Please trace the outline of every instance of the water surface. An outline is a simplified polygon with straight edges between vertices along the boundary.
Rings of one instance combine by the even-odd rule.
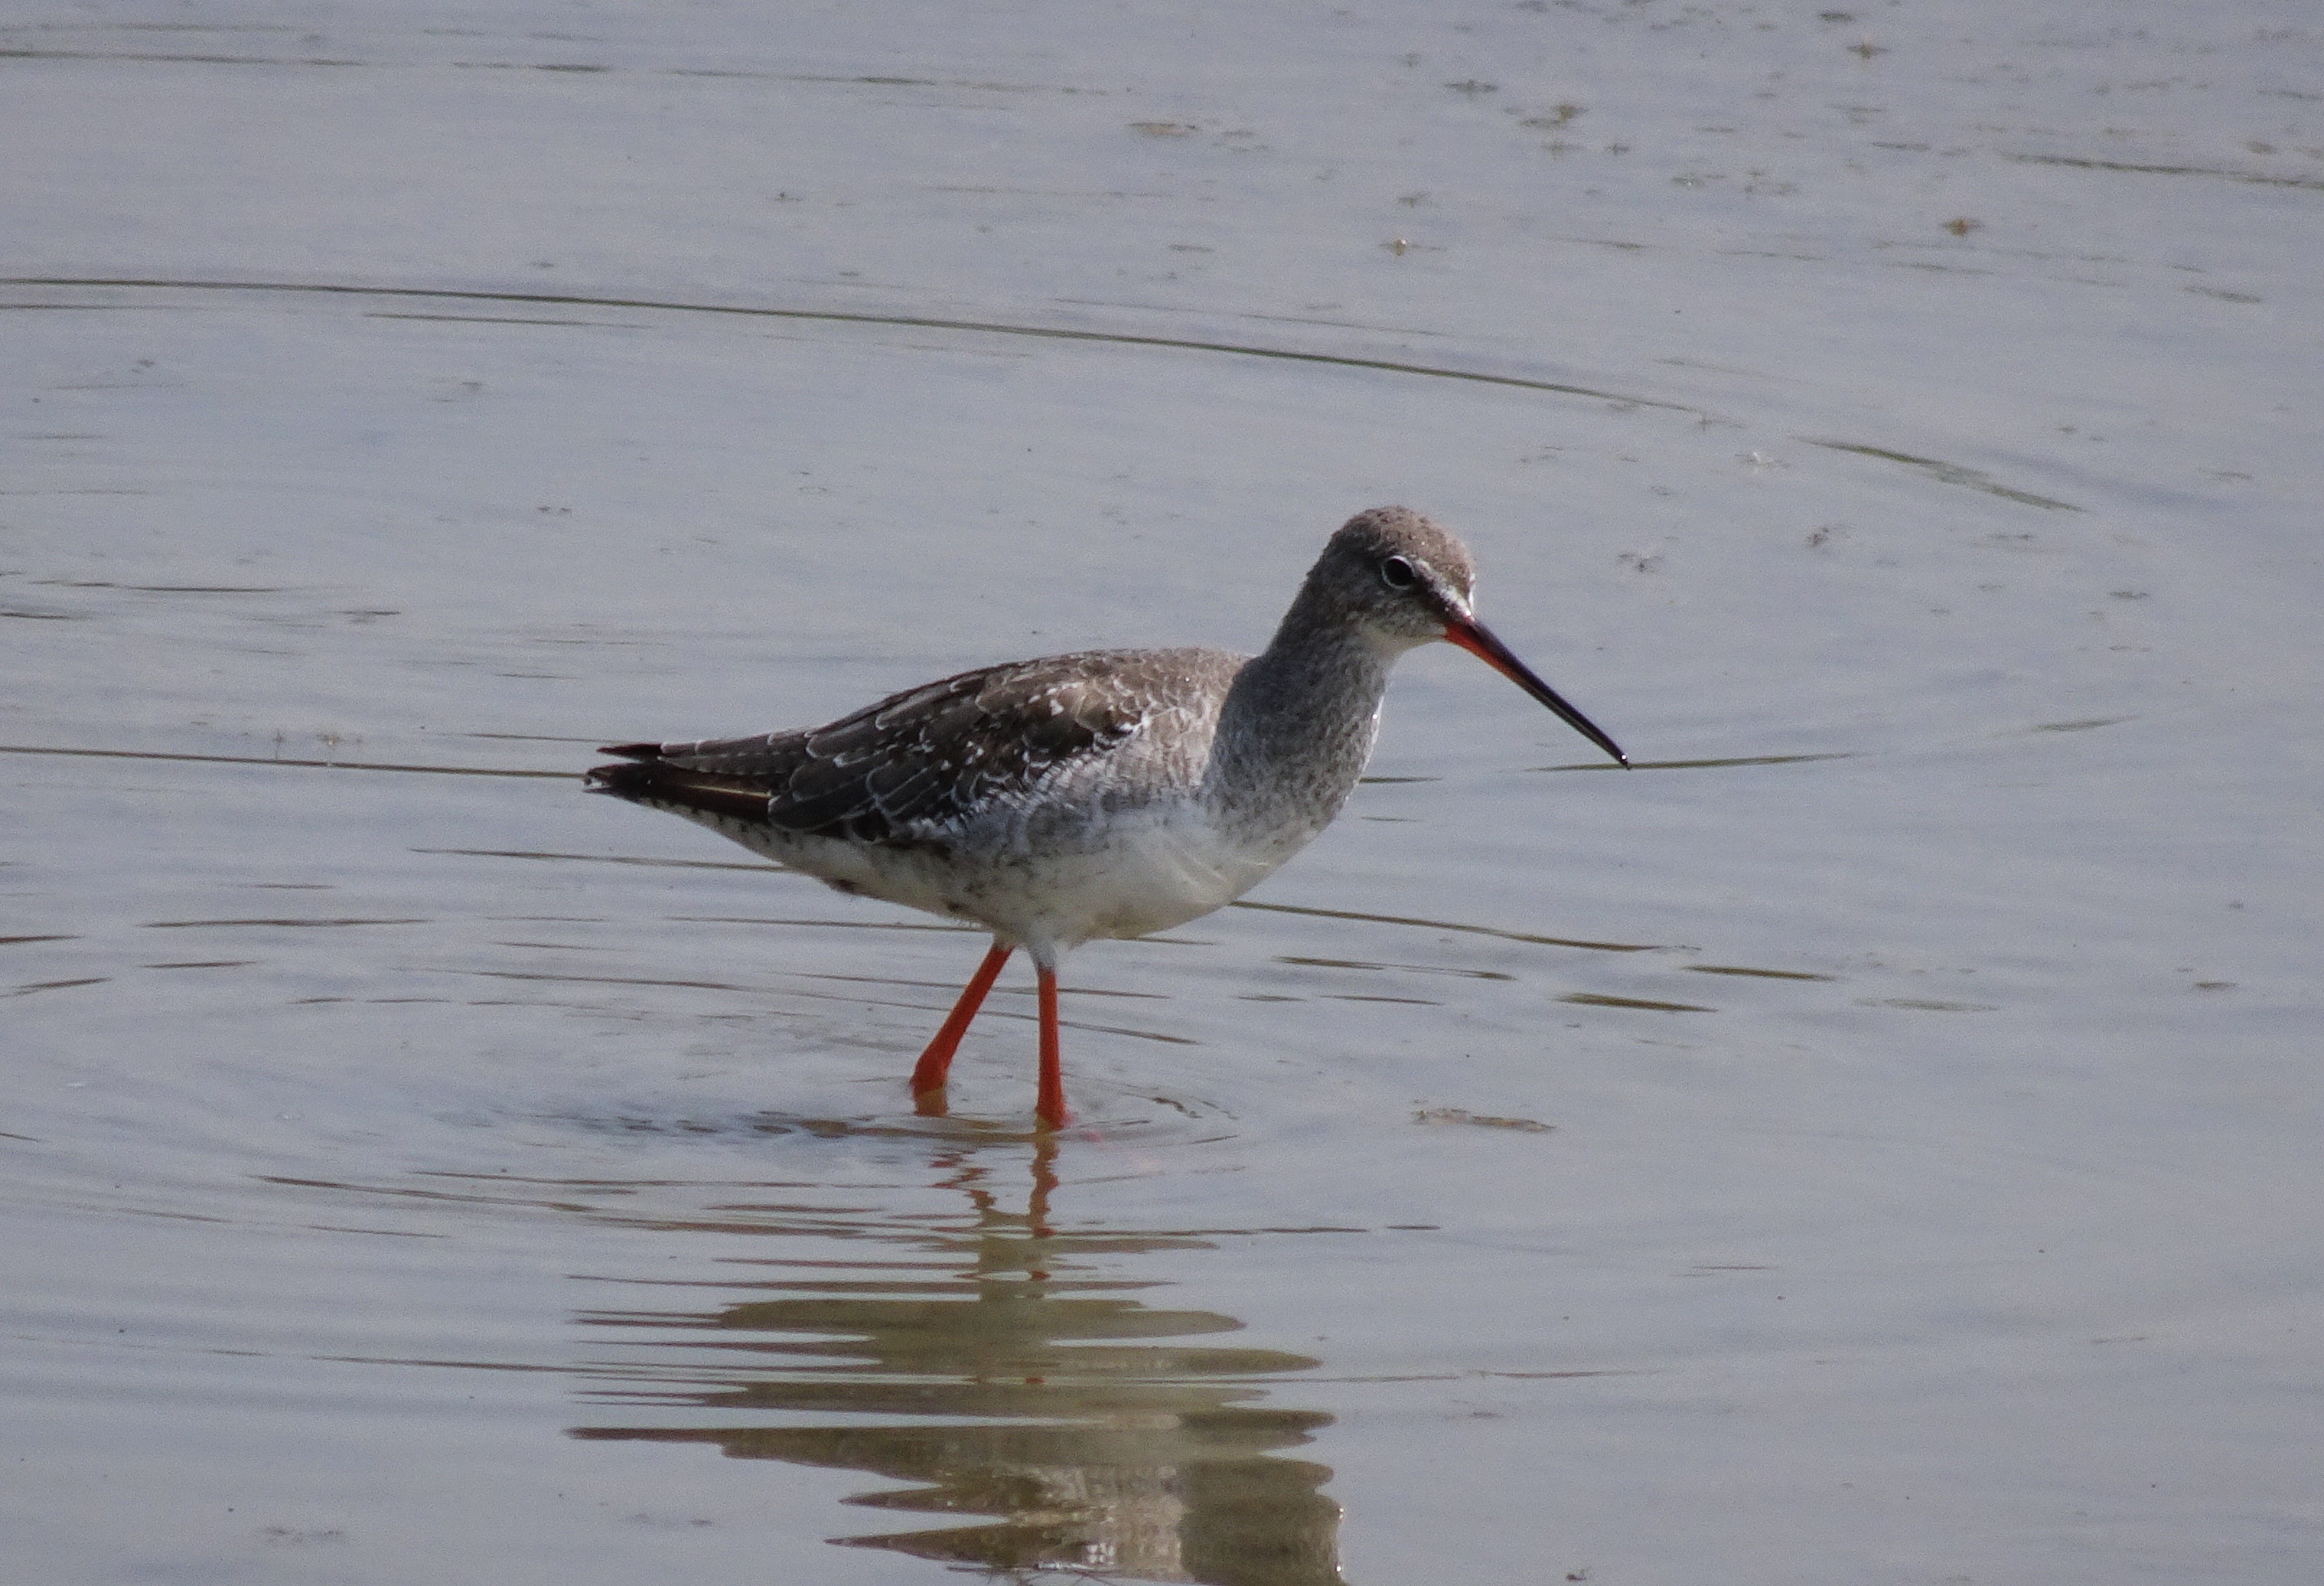
[[[13,149],[0,179],[0,981],[11,1106],[0,1127],[9,1546],[42,1580],[935,1581],[949,1569],[1199,1581],[2308,1580],[2323,1554],[2313,1498],[2318,840],[2313,224],[2324,151],[2297,68],[2315,30],[2271,6],[2109,8],[2102,26],[1972,5],[1933,18],[1649,6],[994,18],[497,6],[281,17],[228,4],[0,26]],[[580,793],[596,743],[805,725],[945,671],[1092,644],[1261,644],[1319,543],[1350,512],[1393,499],[1435,512],[1472,542],[1494,628],[1635,755],[1625,774],[1473,661],[1441,649],[1402,666],[1372,778],[1333,831],[1238,908],[1070,960],[1065,1035],[1075,1128],[1034,1135],[1030,975],[1006,978],[961,1053],[949,1119],[917,1118],[902,1081],[983,947],[977,934],[831,894],[684,824]]]

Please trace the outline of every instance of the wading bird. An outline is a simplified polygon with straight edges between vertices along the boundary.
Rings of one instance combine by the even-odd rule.
[[[907,690],[821,728],[730,739],[607,747],[621,761],[589,772],[589,788],[688,818],[846,894],[869,895],[984,927],[993,944],[916,1066],[910,1083],[921,1111],[941,1113],[954,1050],[1008,958],[1021,946],[1037,964],[1040,1062],[1037,1118],[1051,1129],[1066,1124],[1058,1031],[1056,972],[1065,951],[1092,939],[1146,936],[1213,912],[1242,895],[1316,837],[1342,808],[1370,758],[1391,664],[1408,649],[1444,639],[1481,658],[1625,766],[1629,763],[1613,740],[1533,673],[1474,617],[1472,558],[1456,537],[1413,510],[1386,506],[1359,514],[1331,537],[1265,652],[1253,658],[1203,647],[1087,652],[991,666]]]

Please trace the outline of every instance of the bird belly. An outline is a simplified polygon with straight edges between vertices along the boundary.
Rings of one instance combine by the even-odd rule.
[[[990,830],[954,843],[889,846],[788,833],[767,826],[705,822],[755,851],[851,895],[866,895],[938,915],[976,922],[1012,942],[1066,949],[1093,939],[1136,937],[1164,930],[1214,911],[1250,888],[1290,856],[1287,849],[1255,852],[1226,839],[1196,812],[1181,806],[1167,812],[1151,809],[1120,812],[1075,841]]]
[[[666,806],[786,867],[815,876],[844,894],[870,896],[945,917],[975,922],[1010,941],[1064,950],[1093,939],[1135,937],[1162,931],[1213,912],[1242,895],[1286,860],[1313,834],[1273,832],[1256,844],[1223,830],[1197,802],[1172,802],[1111,812],[1094,821],[1064,822],[1065,830],[1040,820],[998,822],[949,833],[946,839],[899,844],[870,843],[789,832],[768,824]]]
[[[1130,938],[1162,931],[1209,914],[1239,897],[1279,866],[1289,853],[1254,851],[1225,837],[1197,808],[1175,805],[1116,812],[1087,843],[1050,849],[1021,867],[1006,868],[1007,882],[993,899],[1064,947],[1097,938]]]

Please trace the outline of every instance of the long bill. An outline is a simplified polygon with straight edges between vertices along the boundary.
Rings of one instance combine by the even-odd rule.
[[[1445,639],[1489,663],[1628,769],[1631,762],[1611,738],[1541,680],[1486,627],[1471,617],[1455,614],[1446,616]]]

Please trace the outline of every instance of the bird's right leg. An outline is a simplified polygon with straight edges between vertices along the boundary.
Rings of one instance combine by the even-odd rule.
[[[964,988],[950,1014],[923,1053],[910,1080],[918,1112],[940,1117],[945,1110],[945,1090],[950,1066],[961,1040],[1014,949],[997,941]]]
[[[1038,968],[1038,997],[1040,1025],[1039,1046],[1040,1065],[1036,1115],[1040,1124],[1048,1130],[1063,1129],[1070,1120],[1062,1081],[1056,970],[1046,964]]]

